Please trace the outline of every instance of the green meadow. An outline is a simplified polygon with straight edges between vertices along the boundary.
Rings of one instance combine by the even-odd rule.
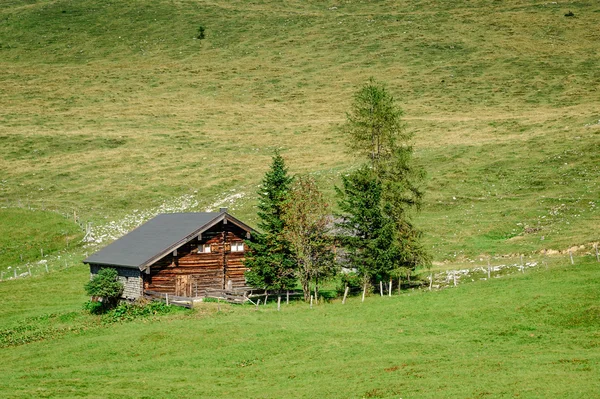
[[[324,397],[329,398],[549,397],[596,398],[600,389],[600,291],[600,264],[590,257],[579,259],[576,265],[562,264],[439,291],[411,291],[389,297],[353,297],[344,305],[338,300],[312,307],[302,303],[283,304],[279,313],[274,302],[262,307],[231,305],[205,303],[193,310],[119,323],[103,324],[98,316],[87,315],[80,307],[85,299],[79,288],[89,275],[81,268],[32,279],[11,281],[0,286],[3,303],[1,311],[0,387],[5,398],[51,398],[86,397],[119,398],[228,398]],[[28,342],[6,344],[11,336]]]
[[[0,390],[2,397],[357,397],[597,397],[599,391],[599,267],[592,246],[600,242],[600,60],[598,24],[600,5],[592,1],[547,2],[531,1],[322,1],[62,0],[7,0],[0,3],[0,274]],[[207,303],[198,309],[120,323],[106,323],[82,310],[88,273],[81,259],[158,211],[200,211],[226,205],[236,217],[256,225],[256,190],[276,148],[280,150],[292,173],[311,173],[335,208],[334,185],[360,161],[347,151],[341,129],[354,92],[370,77],[386,83],[404,112],[405,129],[414,134],[415,161],[426,169],[425,202],[414,218],[434,259],[434,271],[515,260],[546,260],[523,273],[432,292],[409,291],[391,298],[353,298],[344,306],[337,300],[313,308],[295,302],[278,313],[272,303],[258,310]],[[101,243],[91,246],[80,242],[90,228]],[[29,269],[34,277],[6,280]],[[567,250],[575,255],[575,265],[569,264]]]

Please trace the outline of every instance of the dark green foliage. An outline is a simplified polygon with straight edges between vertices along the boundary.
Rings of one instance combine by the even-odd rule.
[[[205,38],[205,27],[201,25],[200,25],[198,29],[197,38],[201,40]]]
[[[148,303],[131,303],[123,302],[104,315],[102,320],[105,322],[113,322],[130,321],[139,318],[166,314],[171,312],[175,308],[167,305],[163,302],[157,301],[153,301]]]
[[[105,310],[114,306],[117,302],[123,292],[124,286],[118,279],[118,274],[116,270],[112,268],[102,268],[90,281],[85,284],[84,288],[87,294],[93,297],[97,297],[102,298],[103,308]]]
[[[105,309],[105,307],[102,302],[98,301],[94,301],[90,300],[90,301],[85,302],[83,309],[88,311],[89,313],[94,314],[100,314],[104,313]]]
[[[282,233],[285,225],[282,218],[284,205],[293,179],[288,175],[284,160],[279,153],[275,153],[270,170],[265,175],[258,196],[258,215],[260,219],[258,226],[263,232],[253,234],[252,239],[246,242],[250,249],[246,255],[245,266],[249,269],[246,273],[247,282],[252,286],[278,290],[289,289],[295,285],[294,270],[294,262],[288,242],[283,238]]]
[[[372,170],[366,165],[349,175],[342,178],[342,188],[336,188],[339,199],[339,206],[343,216],[338,224],[340,231],[339,240],[346,249],[348,266],[355,269],[365,283],[369,281],[375,283],[381,280],[387,281],[393,270],[402,266],[402,252],[399,245],[398,234],[394,220],[390,216],[390,206],[382,201],[382,187]]]
[[[337,290],[338,295],[343,295],[346,287],[349,287],[349,293],[355,293],[359,292],[362,288],[362,281],[361,276],[354,272],[348,272],[346,273],[340,273],[340,279],[339,284],[336,290]]]

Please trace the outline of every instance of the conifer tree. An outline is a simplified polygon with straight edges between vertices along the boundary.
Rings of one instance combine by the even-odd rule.
[[[349,254],[349,260],[365,280],[374,282],[386,280],[399,269],[414,269],[418,266],[429,266],[430,259],[420,241],[422,234],[410,221],[410,210],[419,210],[423,194],[420,187],[424,174],[423,170],[415,165],[412,159],[413,150],[410,144],[411,134],[405,131],[401,120],[402,112],[385,86],[371,78],[356,94],[344,128],[349,138],[348,145],[351,152],[366,159],[368,163],[342,179],[343,186],[337,189],[342,220],[338,225],[342,231],[342,240]]]
[[[245,266],[249,269],[246,273],[246,279],[251,286],[277,290],[282,290],[291,288],[295,285],[294,268],[295,263],[291,254],[289,243],[283,237],[284,222],[282,217],[284,205],[287,198],[293,178],[288,175],[284,160],[277,151],[272,160],[271,168],[265,175],[258,193],[258,215],[260,219],[258,226],[261,232],[253,235],[252,239],[247,242],[249,249],[245,259]]]
[[[335,188],[339,199],[338,205],[342,213],[341,221],[337,225],[341,233],[339,237],[341,244],[346,248],[348,261],[362,279],[363,284],[387,281],[391,272],[401,266],[401,251],[396,235],[396,225],[390,214],[390,209],[382,201],[382,186],[369,166],[366,165],[346,176],[342,176],[342,188]]]

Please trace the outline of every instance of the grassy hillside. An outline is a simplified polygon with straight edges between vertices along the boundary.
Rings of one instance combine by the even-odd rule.
[[[0,259],[0,270],[4,271],[18,264],[32,262],[44,256],[52,255],[68,246],[70,250],[79,247],[82,236],[78,225],[54,212],[16,208],[0,209]],[[13,274],[11,269],[7,275]]]
[[[43,247],[50,273],[40,265],[29,278],[0,282],[0,391],[3,397],[329,397],[333,398],[464,397],[595,397],[600,390],[598,263],[581,255],[599,241],[600,203],[600,61],[598,20],[600,5],[590,1],[396,1],[323,3],[319,1],[177,1],[7,0],[0,7],[0,271],[40,260]],[[485,264],[484,256],[559,250],[583,245],[574,267],[550,258],[550,267],[435,292],[412,292],[390,298],[351,299],[346,306],[335,302],[310,309],[295,303],[277,312],[272,304],[259,310],[206,304],[197,311],[109,325],[81,310],[88,270],[78,263],[91,248],[74,245],[83,235],[82,226],[92,221],[96,239],[105,243],[159,211],[203,210],[225,205],[251,224],[255,224],[255,192],[275,149],[281,150],[293,173],[312,173],[330,197],[339,178],[359,162],[346,151],[340,128],[355,90],[371,76],[386,83],[404,110],[405,128],[415,133],[416,160],[428,172],[426,203],[416,220],[436,261],[451,261],[453,265]],[[197,39],[200,26],[205,27],[205,39]]]
[[[292,171],[316,174],[327,191],[357,161],[344,150],[344,139],[339,132],[354,91],[371,75],[387,83],[405,111],[406,128],[414,132],[417,158],[428,172],[428,198],[418,223],[425,228],[427,242],[437,260],[568,247],[598,241],[600,157],[598,20],[600,6],[594,2],[480,1],[403,1],[325,3],[316,1],[130,1],[11,1],[0,4],[0,197],[2,206],[52,209],[70,215],[75,209],[82,218],[100,225],[182,195],[194,196],[200,210],[234,192],[240,197],[233,205],[238,215],[253,223],[255,190],[275,148],[281,148]],[[206,39],[196,39],[200,25],[206,29]]]
[[[4,398],[41,397],[102,397],[127,398],[150,397],[251,397],[272,398],[291,397],[366,398],[513,397],[558,397],[581,398],[598,397],[600,368],[600,316],[598,283],[600,276],[598,263],[589,259],[573,265],[563,265],[465,285],[441,291],[407,293],[389,298],[369,297],[364,304],[354,297],[344,306],[338,301],[309,309],[307,304],[284,305],[280,313],[273,304],[255,311],[253,307],[225,306],[219,314],[214,303],[207,303],[195,311],[123,323],[103,325],[95,316],[84,315],[80,309],[82,298],[63,289],[63,305],[55,308],[56,274],[30,281],[22,280],[0,284],[3,305],[0,311],[0,337],[5,338],[9,330],[43,340],[4,348],[0,352],[0,386]],[[70,284],[82,283],[88,275],[82,268],[69,269]],[[16,290],[23,292],[18,299],[9,294]],[[24,319],[16,320],[13,311],[17,309]]]

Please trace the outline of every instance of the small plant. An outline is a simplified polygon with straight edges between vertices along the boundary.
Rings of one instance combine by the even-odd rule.
[[[90,300],[85,303],[83,308],[92,314],[102,314],[104,310],[104,307],[102,302],[96,301],[92,301]]]
[[[113,307],[117,304],[120,297],[123,292],[124,286],[118,279],[118,274],[116,270],[111,268],[102,268],[89,282],[85,284],[84,288],[87,294],[93,298],[91,302],[101,303],[98,305],[89,305],[88,310],[93,313],[101,313]]]
[[[340,282],[337,288],[337,293],[341,295],[345,292],[345,287],[348,286],[350,292],[359,292],[362,288],[362,284],[360,276],[355,272],[351,272],[347,273],[340,273]]]
[[[166,303],[154,301],[156,302],[142,303],[133,303],[123,302],[105,314],[103,321],[108,323],[124,321],[130,321],[139,318],[170,313],[174,308],[166,305]]]
[[[201,25],[200,25],[198,29],[197,39],[199,39],[201,40],[205,38],[205,27]]]

